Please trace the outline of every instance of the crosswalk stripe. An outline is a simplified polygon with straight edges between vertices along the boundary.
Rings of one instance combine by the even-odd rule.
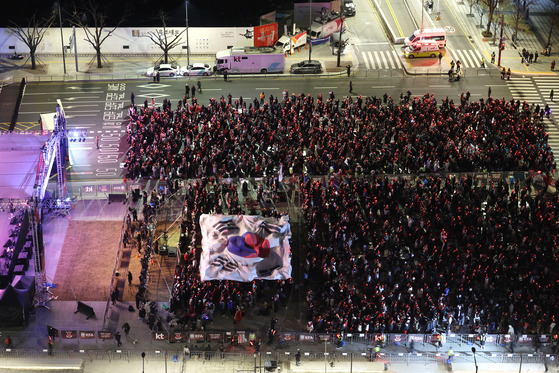
[[[372,56],[372,52],[370,51],[368,51],[368,56],[371,63],[371,69],[376,69],[375,61],[373,57]]]
[[[392,53],[393,56],[396,63],[396,68],[401,68],[403,67],[401,59],[401,54],[400,54],[393,50]]]
[[[468,50],[468,51],[472,57],[473,61],[475,61],[472,67],[481,66],[481,58],[478,54],[477,56],[477,52],[473,50]]]
[[[465,67],[475,67],[475,65],[471,60],[468,54],[466,53],[467,51],[460,50],[461,59],[462,63],[465,63]]]
[[[388,67],[388,65],[384,55],[384,52],[380,51],[379,50],[379,55],[381,59],[383,68],[387,69]]]
[[[369,62],[367,58],[366,52],[361,52],[363,60],[364,60],[366,67],[367,70],[370,70],[370,66]]]
[[[374,53],[375,60],[379,69],[382,69],[382,66],[381,61],[377,53]]]
[[[362,51],[361,56],[367,70],[376,69],[399,69],[403,68],[403,64],[401,60],[401,54],[396,51],[392,50],[390,51]]]
[[[387,56],[387,61],[389,62],[390,68],[395,69],[395,66],[393,60],[392,60],[390,51],[387,51],[385,52]]]

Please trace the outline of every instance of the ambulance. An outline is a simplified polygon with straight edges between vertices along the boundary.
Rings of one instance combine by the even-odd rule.
[[[439,47],[442,48],[446,47],[447,42],[446,33],[443,28],[436,28],[434,29],[425,29],[421,30],[419,29],[414,32],[410,37],[405,38],[404,45],[409,46],[415,43],[420,41],[429,40],[436,41]]]
[[[410,59],[415,58],[426,57],[437,58],[441,52],[438,45],[436,41],[419,41],[409,46],[404,49],[404,56]]]

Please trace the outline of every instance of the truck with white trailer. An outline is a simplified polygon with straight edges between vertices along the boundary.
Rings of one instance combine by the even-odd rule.
[[[310,27],[309,34],[311,41],[312,45],[320,44],[328,41],[331,35],[338,32],[345,27],[342,17],[336,12],[331,12],[323,11],[323,14],[319,17],[315,18],[313,22]]]
[[[274,47],[233,47],[216,53],[216,59],[215,70],[220,73],[267,73],[284,73],[285,58],[284,53]]]
[[[307,32],[305,31],[296,30],[293,35],[285,34],[279,38],[277,42],[276,41],[276,46],[281,47],[284,53],[295,54],[295,49],[307,45]]]

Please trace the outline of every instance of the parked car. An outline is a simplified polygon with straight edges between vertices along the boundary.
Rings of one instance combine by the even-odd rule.
[[[161,64],[149,69],[146,72],[146,76],[151,77],[158,73],[159,72],[160,77],[173,77],[181,74],[180,67],[179,65],[173,64]]]
[[[321,73],[322,71],[322,67],[320,62],[315,60],[306,60],[292,65],[290,69],[290,72],[294,74],[310,73],[314,74]]]
[[[199,63],[195,63],[181,68],[181,74],[185,76],[192,76],[197,75],[208,76],[212,74],[213,74],[212,68],[207,64]]]

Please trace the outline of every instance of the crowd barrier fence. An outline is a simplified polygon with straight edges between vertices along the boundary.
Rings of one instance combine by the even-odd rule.
[[[142,352],[145,352],[145,361],[164,361],[195,360],[235,362],[239,364],[262,363],[269,361],[274,361],[278,363],[295,363],[297,350],[281,352],[236,353],[213,351],[192,351],[188,354],[184,353],[182,349],[141,350],[79,350],[75,351],[55,350],[49,352],[48,350],[9,349],[0,351],[0,359],[43,359],[66,360],[103,361],[125,361],[130,362],[142,360]],[[380,353],[376,356],[370,353],[362,352],[306,352],[302,349],[300,357],[301,362],[318,362],[325,361],[339,363],[357,363],[380,362],[391,364],[404,364],[408,365],[438,363],[446,362],[449,356],[445,353]],[[546,354],[530,354],[476,353],[477,363],[484,364],[540,364],[558,366],[558,355]],[[474,353],[456,353],[452,359],[452,363],[474,363]]]

